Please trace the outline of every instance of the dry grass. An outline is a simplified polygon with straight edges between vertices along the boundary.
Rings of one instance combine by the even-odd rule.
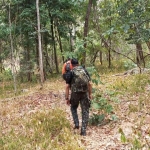
[[[1,99],[0,104],[0,116],[1,120],[0,129],[3,132],[0,132],[0,150],[7,150],[22,149],[27,150],[31,149],[50,150],[50,149],[69,150],[75,149],[76,150],[81,150],[83,149],[78,142],[77,135],[72,134],[72,128],[70,127],[70,123],[67,119],[65,111],[61,108],[60,110],[59,102],[63,95],[62,91],[63,85],[61,80],[57,80],[53,81],[54,82],[49,81],[44,84],[44,87],[41,91],[40,86],[36,86],[28,89],[28,92],[22,94],[18,97],[9,98]]]
[[[29,90],[25,92],[21,92],[19,96],[10,98],[6,97],[0,100],[0,121],[1,119],[0,128],[0,149],[3,150],[7,150],[22,149],[26,150],[33,149],[49,150],[54,149],[65,150],[70,150],[74,149],[76,150],[85,149],[84,147],[90,150],[94,149],[95,150],[106,146],[111,141],[110,145],[106,147],[109,149],[127,149],[131,148],[136,149],[149,148],[150,120],[150,111],[149,107],[150,103],[149,99],[150,95],[150,79],[149,75],[143,74],[144,75],[126,76],[115,76],[109,75],[101,76],[101,80],[104,84],[95,87],[100,89],[103,96],[112,104],[114,109],[114,113],[118,119],[116,122],[112,122],[101,127],[90,126],[89,129],[87,138],[83,139],[77,135],[73,134],[72,128],[70,124],[70,117],[65,111],[69,111],[69,107],[66,108],[63,101],[64,97],[64,92],[63,92],[65,84],[62,79],[54,78],[46,82],[41,90],[39,85],[33,86],[22,86]],[[119,132],[119,128],[121,132]]]

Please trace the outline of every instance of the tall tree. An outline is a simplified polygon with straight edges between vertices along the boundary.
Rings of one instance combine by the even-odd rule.
[[[137,64],[140,65],[145,66],[144,56],[142,46],[143,43],[149,42],[150,37],[150,33],[148,29],[146,27],[147,24],[149,24],[150,17],[150,13],[147,10],[149,9],[147,5],[149,0],[147,1],[135,0],[131,0],[133,1],[118,2],[118,5],[117,10],[119,13],[119,21],[118,25],[121,25],[117,27],[124,30],[123,31],[128,37],[124,40],[128,41],[129,44],[135,44],[136,50],[136,56]]]
[[[14,49],[13,42],[12,33],[11,29],[12,31],[11,17],[11,11],[10,2],[9,5],[9,24],[10,36],[10,40],[11,54],[11,68],[13,77],[14,85],[14,91],[16,95],[17,90],[16,85],[16,75],[15,64]]]
[[[91,10],[92,5],[93,1],[94,0],[89,0],[87,9],[85,18],[84,27],[84,36],[83,34],[84,42],[84,51],[82,61],[81,59],[81,64],[85,64],[86,62],[86,49],[87,43],[86,42],[86,38],[88,34],[89,21]]]
[[[37,19],[38,33],[38,41],[39,55],[39,62],[40,76],[41,86],[43,87],[44,78],[43,65],[43,59],[42,55],[43,57],[42,53],[41,38],[40,22],[40,18],[39,7],[39,0],[36,0],[36,4],[37,14]]]

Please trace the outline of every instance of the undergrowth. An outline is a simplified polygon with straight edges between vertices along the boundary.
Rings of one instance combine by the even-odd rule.
[[[119,91],[123,94],[127,93],[129,94],[142,93],[145,89],[146,86],[150,84],[150,78],[149,74],[136,74],[138,75],[127,76],[115,78],[111,83],[108,88],[113,89],[111,90]],[[114,78],[113,76],[112,78]]]
[[[17,150],[21,149],[26,150],[33,149],[48,150],[52,149],[67,150],[72,150],[72,149],[76,150],[80,150],[84,149],[80,147],[76,136],[72,134],[69,122],[66,118],[66,115],[62,110],[58,109],[51,109],[53,110],[45,111],[41,111],[34,113],[33,113],[28,116],[26,116],[19,121],[18,122],[18,127],[12,128],[6,133],[0,136],[0,149],[3,150],[12,150],[16,149]]]

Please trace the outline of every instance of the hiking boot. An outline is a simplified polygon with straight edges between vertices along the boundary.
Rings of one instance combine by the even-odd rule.
[[[86,136],[86,131],[83,132],[82,130],[80,134],[82,136]]]
[[[79,126],[75,126],[74,129],[79,129]]]

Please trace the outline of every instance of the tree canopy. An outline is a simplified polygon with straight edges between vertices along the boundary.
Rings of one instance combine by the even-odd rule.
[[[125,58],[130,60],[139,67],[148,67],[149,63],[150,41],[150,29],[149,24],[150,20],[149,9],[150,1],[132,0],[126,0],[122,1],[118,0],[76,0],[78,1],[70,0],[41,0],[39,3],[40,25],[41,40],[42,48],[44,73],[45,79],[51,74],[60,72],[59,66],[69,57],[77,57],[80,61],[81,64],[91,66],[95,64],[97,60],[102,64],[104,62],[108,62],[108,67],[111,68],[113,60],[118,60],[118,54],[120,59]],[[1,72],[5,68],[3,62],[7,60],[13,61],[11,58],[12,54],[14,57],[14,64],[17,69],[17,74],[21,74],[26,76],[28,81],[32,81],[32,73],[34,69],[39,67],[38,35],[36,8],[36,2],[28,0],[14,0],[10,1],[1,1],[0,4],[2,8],[0,11],[1,16],[0,19],[0,54]],[[13,45],[13,53],[10,49],[12,41]],[[15,63],[19,60],[18,64]],[[10,37],[10,32],[11,34],[11,40]]]

